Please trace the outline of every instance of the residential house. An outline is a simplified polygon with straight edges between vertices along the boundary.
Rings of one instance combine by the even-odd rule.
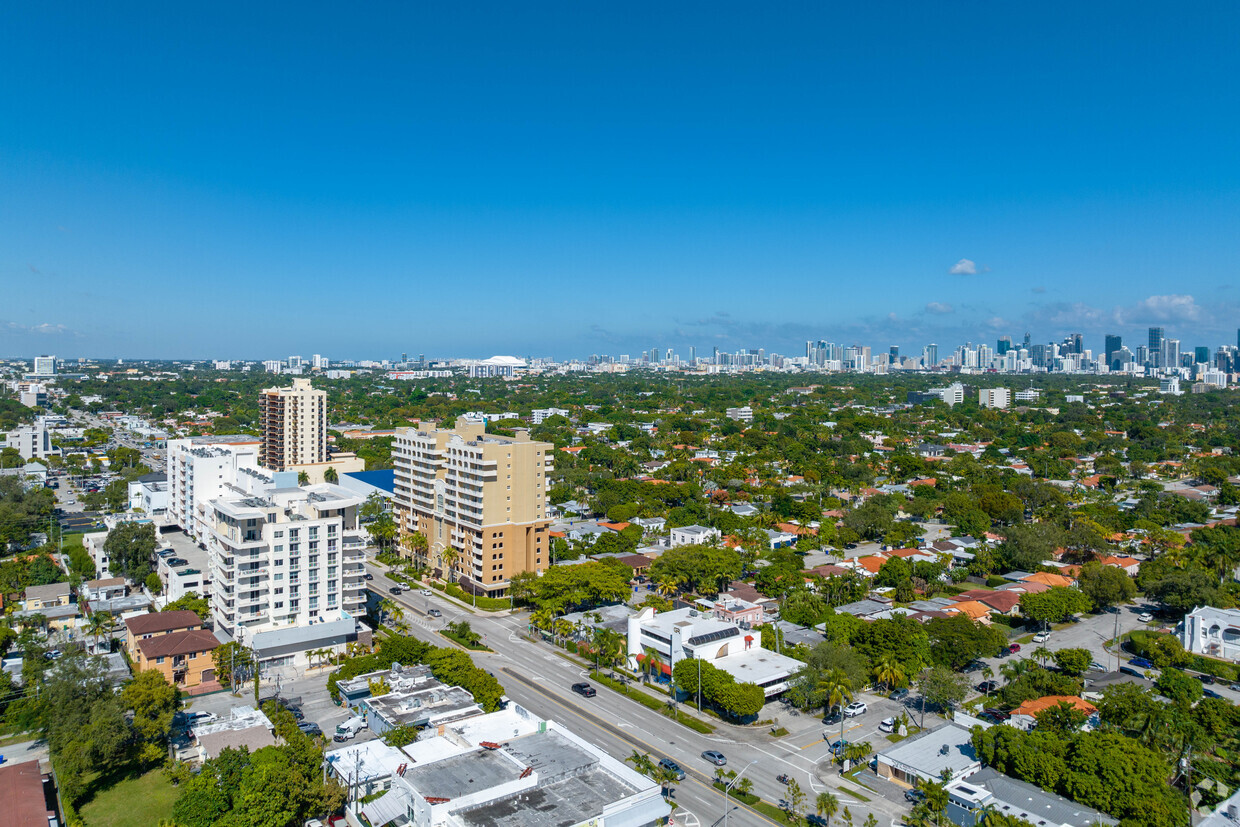
[[[715,528],[698,525],[690,525],[685,527],[672,528],[670,534],[670,543],[671,547],[694,544],[708,544],[713,541],[720,541],[722,532]]]
[[[178,632],[204,629],[203,620],[193,611],[184,610],[154,613],[149,613],[129,618],[125,621],[126,633],[125,646],[130,658],[136,662],[139,655],[138,642]]]
[[[71,589],[69,583],[56,583],[46,585],[26,587],[25,596],[25,610],[29,612],[45,612],[50,609],[69,606],[71,602]]]
[[[215,680],[215,670],[211,653],[221,644],[213,633],[204,629],[186,631],[177,631],[137,640],[135,666],[137,672],[152,669],[160,672],[172,685],[187,688]]]

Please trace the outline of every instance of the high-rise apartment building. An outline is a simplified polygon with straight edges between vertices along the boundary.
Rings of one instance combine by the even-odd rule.
[[[1164,328],[1160,327],[1149,327],[1148,331],[1147,348],[1148,358],[1151,364],[1157,368],[1161,363],[1164,333]]]
[[[211,608],[216,627],[248,646],[263,649],[264,661],[305,651],[285,633],[285,638],[261,638],[258,633],[301,627],[306,641],[338,637],[341,644],[357,629],[354,619],[365,613],[366,592],[364,574],[365,533],[357,523],[362,497],[332,484],[298,488],[293,480],[280,480],[281,474],[258,473],[250,485],[252,493],[236,493],[210,500],[206,540],[211,580]],[[282,640],[287,651],[274,649],[272,640]],[[340,629],[319,628],[318,624],[340,625]]]
[[[923,353],[923,366],[926,368],[934,368],[938,363],[938,345],[933,343],[925,346]]]
[[[262,391],[259,402],[262,437],[260,460],[262,466],[270,470],[282,471],[292,467],[327,462],[327,395],[325,391],[313,389],[309,379],[294,379],[292,388],[270,388]]]
[[[1180,364],[1180,340],[1172,338],[1164,338],[1162,344],[1162,353],[1160,361],[1160,366],[1166,368],[1177,368]]]
[[[34,358],[33,369],[33,375],[38,376],[54,376],[56,372],[56,356],[39,356]]]
[[[1001,356],[1013,349],[1012,341],[1010,336],[1000,336],[997,341],[997,354]]]
[[[485,433],[485,425],[461,417],[453,430],[422,426],[398,429],[391,448],[395,473],[394,505],[401,533],[420,532],[426,539],[426,548],[416,550],[417,560],[447,578],[478,586],[494,596],[506,593],[511,577],[521,572],[545,570],[549,561],[547,502],[547,474],[553,465],[552,444],[531,441],[527,431],[519,430],[514,438]]]
[[[189,537],[202,541],[207,531],[209,501],[225,495],[240,475],[258,471],[260,438],[246,435],[213,435],[169,440],[166,446],[168,498],[167,518],[170,523],[180,526]]]
[[[986,408],[1005,409],[1011,406],[1011,390],[1007,388],[985,388],[979,390],[979,403],[981,407]]]

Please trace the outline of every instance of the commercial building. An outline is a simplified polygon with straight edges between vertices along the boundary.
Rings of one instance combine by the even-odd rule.
[[[1185,649],[1194,653],[1232,661],[1240,663],[1240,609],[1222,609],[1207,606],[1196,608],[1185,616],[1181,625],[1182,643]]]
[[[135,480],[128,483],[129,511],[139,511],[156,519],[166,519],[169,502],[169,491],[166,473],[150,473],[142,476]]]
[[[294,379],[292,388],[269,388],[262,391],[259,400],[260,422],[262,437],[259,456],[260,465],[270,470],[281,471],[299,466],[325,463],[327,459],[327,392],[313,388],[309,379]]]
[[[434,570],[436,574],[497,596],[506,593],[511,577],[521,572],[545,570],[549,559],[547,475],[553,464],[552,444],[532,441],[527,430],[519,429],[513,438],[485,433],[485,424],[459,417],[454,430],[424,426],[398,429],[391,448],[395,471],[394,508],[401,533],[419,532],[427,539],[427,547],[416,552],[420,561]]]
[[[1028,824],[1043,827],[1109,827],[1118,823],[1115,819],[1091,808],[1081,805],[1032,785],[988,768],[947,786],[948,800],[946,814],[951,821],[960,827],[974,827],[984,822],[988,813],[996,812]]]
[[[895,780],[911,786],[924,782],[937,782],[948,776],[954,781],[970,776],[982,767],[971,742],[971,733],[969,729],[950,722],[936,728],[919,733],[879,751],[876,758],[876,772],[881,777]]]
[[[398,749],[376,740],[327,752],[327,770],[348,789],[350,816],[376,827],[407,825],[414,827],[551,827],[555,825],[605,824],[638,827],[665,823],[671,809],[661,795],[660,786],[556,722],[543,720],[512,703],[506,709],[428,730],[416,741]]]
[[[728,419],[748,423],[753,421],[753,409],[749,406],[743,406],[741,407],[730,407],[726,409],[725,414]]]
[[[627,620],[627,653],[630,664],[634,667],[646,657],[647,650],[656,652],[662,661],[665,674],[669,674],[676,664],[687,658],[701,660],[727,672],[739,683],[752,683],[762,687],[767,699],[787,690],[790,677],[805,666],[802,662],[762,648],[748,624],[732,622],[707,612],[689,608],[663,612],[647,607]]]
[[[1011,390],[1007,388],[988,388],[979,390],[979,405],[984,408],[1006,409],[1010,407],[1012,395]]]
[[[33,424],[21,426],[7,433],[5,447],[16,449],[24,460],[45,459],[55,452],[52,446],[50,433],[45,422],[41,418]]]
[[[46,377],[55,376],[56,372],[56,356],[46,355],[44,356],[35,357],[33,365],[33,375]]]

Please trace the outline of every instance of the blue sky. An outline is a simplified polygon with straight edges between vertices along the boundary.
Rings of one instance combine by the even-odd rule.
[[[1025,334],[1045,342],[1079,329],[1095,351],[1108,331],[1143,340],[1145,325],[1162,324],[1185,345],[1236,343],[1240,207],[1239,8],[1232,3],[886,3],[468,4],[211,4],[195,7],[123,3],[9,3],[0,22],[0,355],[263,358],[320,352],[336,358],[522,354],[562,357],[661,348],[759,347],[798,355],[806,338],[916,349]]]

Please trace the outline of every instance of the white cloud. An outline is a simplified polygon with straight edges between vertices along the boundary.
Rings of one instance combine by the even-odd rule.
[[[993,316],[986,321],[986,323],[991,329],[1000,330],[1010,327],[1009,322],[1000,316]]]
[[[0,329],[17,334],[33,334],[52,335],[69,334],[76,335],[71,329],[62,324],[43,323],[32,325],[26,325],[11,321],[2,321],[0,325]]]
[[[975,262],[966,258],[962,258],[954,265],[949,269],[949,273],[955,275],[976,275],[979,271]]]
[[[940,315],[949,314],[955,311],[951,304],[939,302],[930,302],[925,307],[926,312]]]
[[[1134,307],[1120,307],[1115,309],[1115,316],[1118,321],[1125,323],[1164,322],[1200,322],[1206,314],[1205,308],[1196,304],[1193,296],[1186,294],[1171,294],[1151,296],[1139,302]]]

